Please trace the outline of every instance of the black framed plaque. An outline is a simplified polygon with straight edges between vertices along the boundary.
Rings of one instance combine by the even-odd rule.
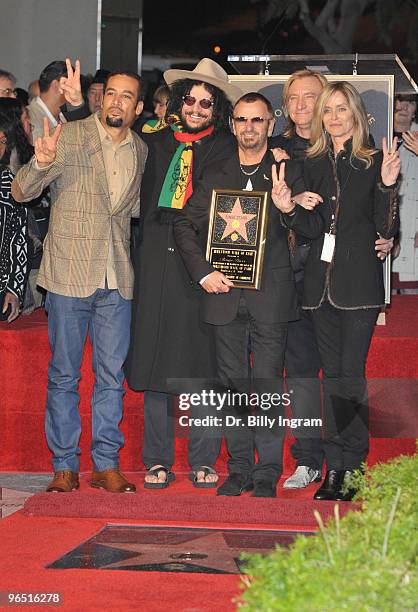
[[[213,189],[212,195],[206,257],[209,263],[216,269],[233,281],[236,288],[259,289],[261,285],[261,278],[265,244],[267,217],[268,193],[263,191],[230,190],[224,189]]]

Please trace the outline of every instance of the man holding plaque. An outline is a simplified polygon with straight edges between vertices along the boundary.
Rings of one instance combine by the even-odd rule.
[[[287,234],[271,200],[273,155],[268,149],[268,139],[274,128],[273,110],[269,101],[259,93],[249,93],[239,99],[233,110],[233,128],[238,144],[236,152],[226,161],[213,164],[206,172],[183,214],[176,219],[174,230],[177,244],[192,280],[203,287],[201,315],[204,322],[212,324],[215,336],[217,372],[222,392],[217,396],[230,458],[228,464],[229,477],[218,490],[219,495],[239,496],[242,491],[253,489],[252,495],[258,497],[275,497],[276,484],[281,474],[284,431],[279,422],[283,409],[281,380],[288,322],[298,318],[297,300],[287,244]],[[242,272],[249,264],[249,259],[255,261],[254,282],[246,284]],[[207,251],[210,261],[206,259],[198,240],[210,227]],[[304,190],[295,175],[291,189],[296,193]],[[256,198],[266,203],[256,211],[253,207]],[[257,230],[263,223],[263,215],[267,216],[264,235]],[[249,347],[252,355],[251,386],[249,382],[250,368]],[[254,466],[254,445],[258,454],[258,463]],[[255,254],[251,256],[254,240],[258,240]],[[288,170],[290,184],[292,170]]]

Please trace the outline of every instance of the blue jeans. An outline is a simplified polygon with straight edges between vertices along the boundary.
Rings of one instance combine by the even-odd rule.
[[[45,424],[45,429],[48,445],[53,454],[54,471],[68,470],[79,472],[79,466],[81,423],[78,407],[79,401],[78,385],[81,375],[80,370],[86,337],[89,332],[93,351],[93,367],[95,382],[91,403],[92,413],[92,435],[91,452],[94,470],[100,471],[118,466],[118,453],[125,440],[118,426],[122,418],[122,408],[124,376],[122,370],[129,346],[131,311],[131,300],[123,299],[117,290],[97,289],[91,296],[84,298],[66,297],[48,291],[45,306],[48,313],[48,331],[52,357],[49,364]]]

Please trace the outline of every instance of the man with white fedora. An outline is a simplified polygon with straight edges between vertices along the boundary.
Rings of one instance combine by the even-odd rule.
[[[144,432],[143,461],[148,471],[145,480],[145,488],[166,488],[175,477],[171,470],[174,460],[174,402],[176,395],[194,388],[199,391],[200,380],[215,378],[216,371],[211,327],[200,321],[198,311],[201,286],[191,282],[177,249],[173,234],[173,222],[188,201],[205,168],[213,162],[228,158],[237,147],[228,126],[233,104],[242,94],[238,88],[230,84],[223,68],[209,58],[203,58],[192,71],[172,69],[165,72],[164,77],[171,90],[164,125],[146,125],[142,135],[148,144],[149,152],[141,189],[140,241],[134,255],[135,283],[131,343],[125,370],[130,388],[144,392]],[[219,450],[221,433],[213,435],[201,429],[192,433],[189,442],[188,457],[193,485],[200,488],[215,487],[218,478],[214,466]]]

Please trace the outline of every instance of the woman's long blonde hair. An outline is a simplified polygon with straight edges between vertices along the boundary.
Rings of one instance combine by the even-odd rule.
[[[349,108],[353,114],[353,125],[352,148],[351,159],[356,158],[365,163],[367,169],[373,164],[373,155],[378,151],[369,144],[369,129],[366,110],[361,97],[353,85],[346,81],[339,82],[329,83],[323,90],[317,100],[311,127],[311,134],[310,141],[311,145],[307,150],[306,155],[311,158],[324,155],[327,151],[329,147],[329,136],[323,126],[323,118],[325,106],[333,94],[339,92],[343,94],[347,102]]]

